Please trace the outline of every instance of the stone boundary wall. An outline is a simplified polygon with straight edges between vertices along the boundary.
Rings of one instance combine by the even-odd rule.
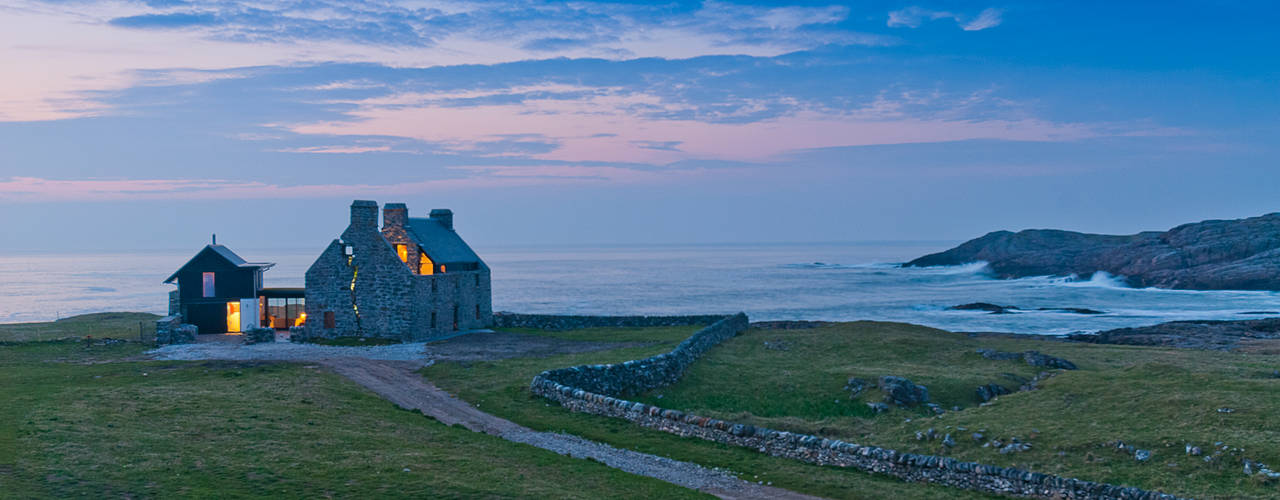
[[[198,330],[195,325],[181,323],[183,318],[179,315],[171,315],[156,320],[155,345],[186,344],[195,342]]]
[[[894,450],[708,418],[619,398],[611,395],[635,394],[677,382],[690,364],[713,346],[746,330],[749,325],[745,314],[740,313],[721,320],[697,332],[670,352],[644,359],[604,365],[585,365],[545,371],[534,377],[531,383],[531,392],[558,403],[572,411],[626,419],[642,426],[687,437],[695,437],[720,443],[748,447],[770,455],[795,459],[821,465],[848,467],[895,477],[906,481],[935,483],[951,487],[996,494],[1049,499],[1143,500],[1179,500],[1176,496],[1152,491],[1043,474],[1014,468],[959,461],[953,458],[898,452]]]
[[[709,325],[723,319],[724,315],[657,316],[592,316],[568,315],[525,314],[506,312],[498,312],[493,315],[495,328],[532,328],[553,331],[559,331],[598,327],[656,327]]]

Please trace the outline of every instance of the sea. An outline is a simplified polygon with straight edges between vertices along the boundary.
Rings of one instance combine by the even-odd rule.
[[[1008,280],[992,279],[982,262],[950,267],[902,268],[899,263],[953,246],[957,242],[860,242],[850,243],[794,244],[536,246],[476,247],[492,269],[494,310],[530,313],[615,315],[666,315],[746,312],[752,320],[891,321],[913,323],[955,331],[1005,332],[1054,335],[1195,319],[1232,320],[1280,314],[1280,293],[1259,291],[1187,291],[1126,287],[1120,279],[1100,273],[1086,280],[1073,277],[1036,277]],[[166,312],[169,286],[161,282],[195,253],[191,251],[60,253],[0,253],[0,323],[46,321],[90,312],[118,311]],[[246,260],[278,263],[265,274],[266,287],[301,287],[306,269],[319,253],[316,249],[235,249]],[[1021,308],[1008,315],[948,308],[976,301]],[[1104,312],[1089,315],[1053,310],[1059,308],[1085,308]]]

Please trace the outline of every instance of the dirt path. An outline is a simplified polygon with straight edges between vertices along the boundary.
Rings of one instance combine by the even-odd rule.
[[[374,360],[358,358],[334,358],[319,362],[403,408],[416,409],[446,424],[459,424],[473,431],[495,435],[511,441],[527,444],[577,458],[590,458],[622,471],[654,478],[728,499],[810,499],[817,498],[777,488],[755,484],[695,464],[613,447],[567,434],[534,431],[512,422],[481,411],[466,402],[449,395],[413,371],[423,363],[417,362]]]

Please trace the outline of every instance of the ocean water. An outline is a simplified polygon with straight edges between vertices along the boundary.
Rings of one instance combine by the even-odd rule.
[[[915,323],[956,331],[993,331],[1044,334],[1090,331],[1187,319],[1244,319],[1259,311],[1280,311],[1280,293],[1241,291],[1183,291],[1128,288],[1104,274],[1087,281],[1044,277],[996,281],[985,274],[982,264],[933,268],[898,268],[896,263],[949,247],[951,243],[904,243],[900,242],[786,245],[712,245],[476,248],[493,270],[494,309],[498,311],[573,314],[692,314],[746,312],[754,320],[883,320]],[[160,283],[195,253],[190,251],[64,254],[21,253],[0,255],[0,322],[44,321],[89,312],[116,311],[165,312],[170,286]],[[304,271],[319,253],[317,249],[235,249],[248,260],[277,262],[266,274],[266,286],[302,286]],[[1028,311],[998,315],[977,311],[953,311],[948,306],[982,301],[1026,309],[1070,307],[1106,311],[1098,316],[1049,311]]]

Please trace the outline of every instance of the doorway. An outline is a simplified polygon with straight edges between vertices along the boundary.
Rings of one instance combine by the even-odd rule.
[[[226,331],[229,333],[241,333],[241,305],[239,301],[226,302]]]

